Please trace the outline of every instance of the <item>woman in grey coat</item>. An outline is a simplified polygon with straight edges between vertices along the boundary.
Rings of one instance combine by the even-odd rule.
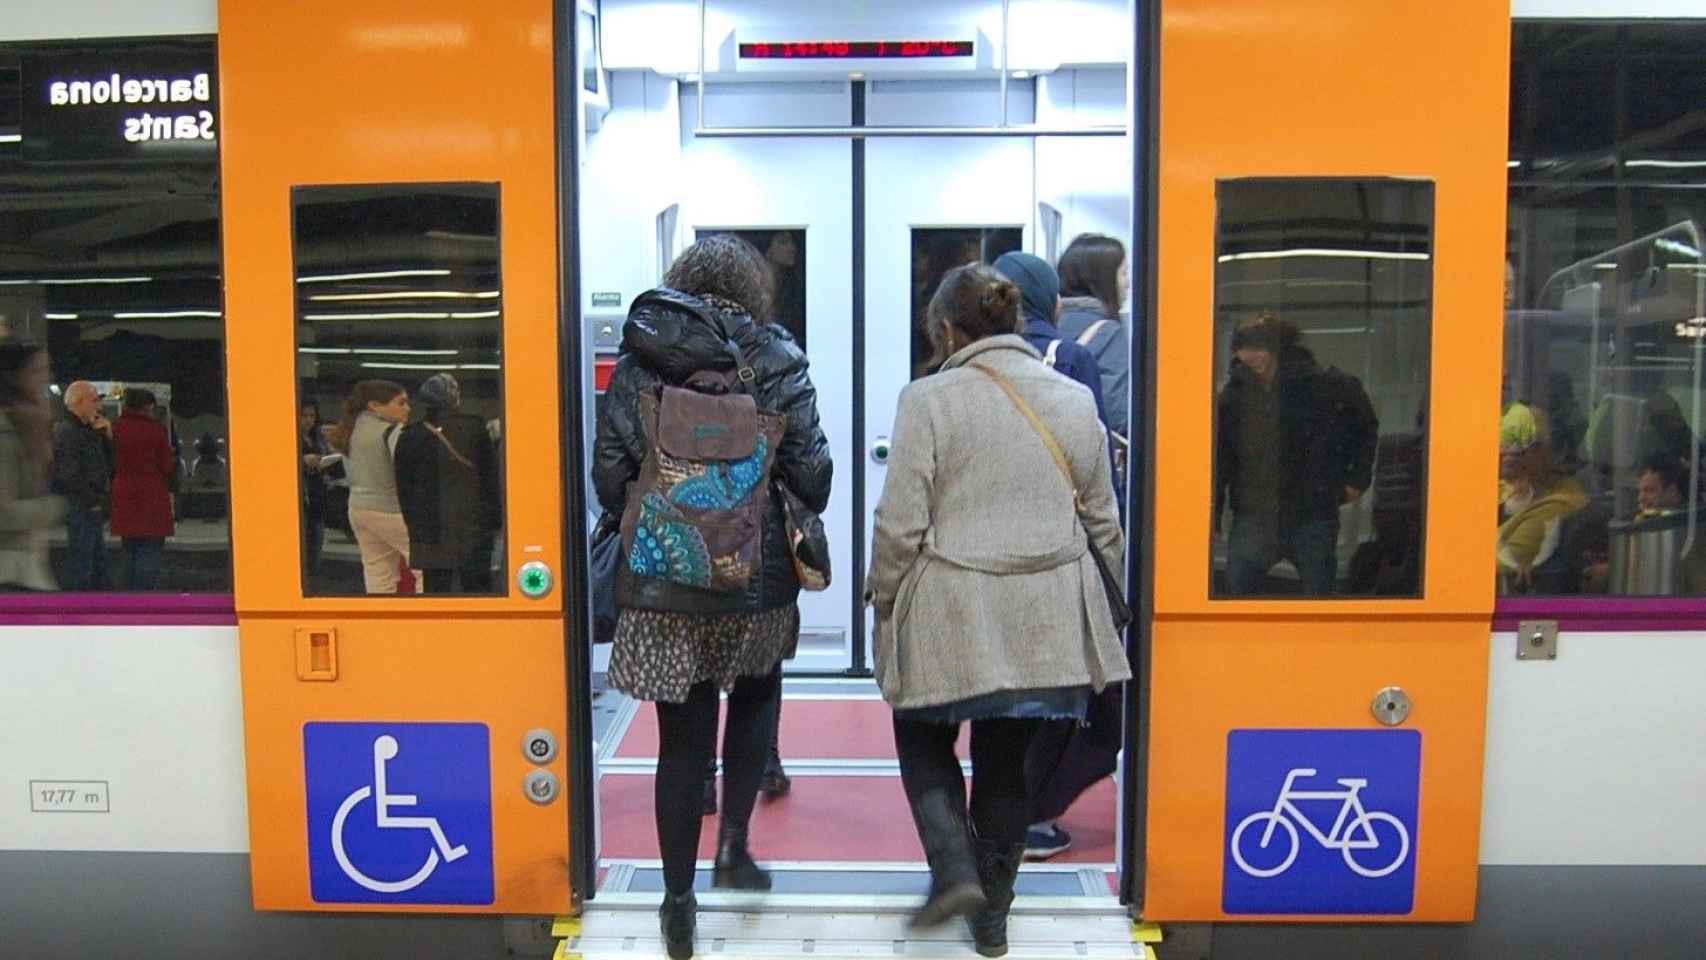
[[[52,457],[53,408],[46,394],[51,375],[48,355],[43,347],[29,342],[8,341],[0,344],[0,590],[49,591],[57,589],[48,560],[48,535],[62,520],[67,510],[64,499],[49,492]]]
[[[943,362],[940,373],[910,384],[901,394],[886,480],[876,515],[868,598],[876,610],[875,656],[879,685],[892,708],[902,779],[932,874],[931,893],[913,922],[924,927],[969,914],[980,952],[989,957],[1005,954],[1005,923],[1029,815],[1023,762],[1029,740],[1043,719],[1082,717],[1091,693],[1131,676],[1091,549],[1115,569],[1122,569],[1123,540],[1111,485],[1107,443],[1090,390],[1047,369],[1018,333],[1019,290],[986,266],[970,265],[949,272],[925,313],[926,330]],[[968,834],[966,790],[954,748],[960,722],[970,721],[973,773]],[[1069,479],[1016,402],[1008,396],[1010,386],[1063,447]]]

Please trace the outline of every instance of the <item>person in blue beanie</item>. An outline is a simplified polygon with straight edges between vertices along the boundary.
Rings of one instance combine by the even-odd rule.
[[[1106,428],[1108,422],[1104,406],[1099,368],[1094,354],[1063,335],[1056,325],[1060,301],[1060,282],[1056,271],[1046,260],[1028,253],[1014,251],[1004,254],[993,263],[994,269],[1017,286],[1022,296],[1021,311],[1024,323],[1021,333],[1028,344],[1042,354],[1043,362],[1073,380],[1087,386],[1094,398],[1098,418]]]

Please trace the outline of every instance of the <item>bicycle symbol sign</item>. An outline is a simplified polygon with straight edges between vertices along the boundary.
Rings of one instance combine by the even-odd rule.
[[[304,752],[308,805],[309,861],[312,896],[319,903],[491,904],[494,900],[489,751],[489,731],[484,724],[418,723],[309,723],[304,726]]]
[[[1413,910],[1421,735],[1416,731],[1320,730],[1237,730],[1229,734],[1226,848],[1223,905],[1227,913],[1300,914],[1405,914]]]

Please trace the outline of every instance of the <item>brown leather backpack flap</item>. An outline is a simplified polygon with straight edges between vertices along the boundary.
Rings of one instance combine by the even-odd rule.
[[[665,387],[662,392],[658,422],[658,443],[663,452],[675,458],[702,461],[726,461],[742,459],[752,455],[757,446],[760,426],[755,399],[747,394],[710,395],[673,387]]]

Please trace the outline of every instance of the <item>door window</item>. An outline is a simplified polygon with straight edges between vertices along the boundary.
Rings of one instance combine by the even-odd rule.
[[[295,250],[300,498],[305,595],[412,594],[492,595],[504,593],[502,294],[499,266],[499,190],[494,184],[302,186],[293,191]]]

